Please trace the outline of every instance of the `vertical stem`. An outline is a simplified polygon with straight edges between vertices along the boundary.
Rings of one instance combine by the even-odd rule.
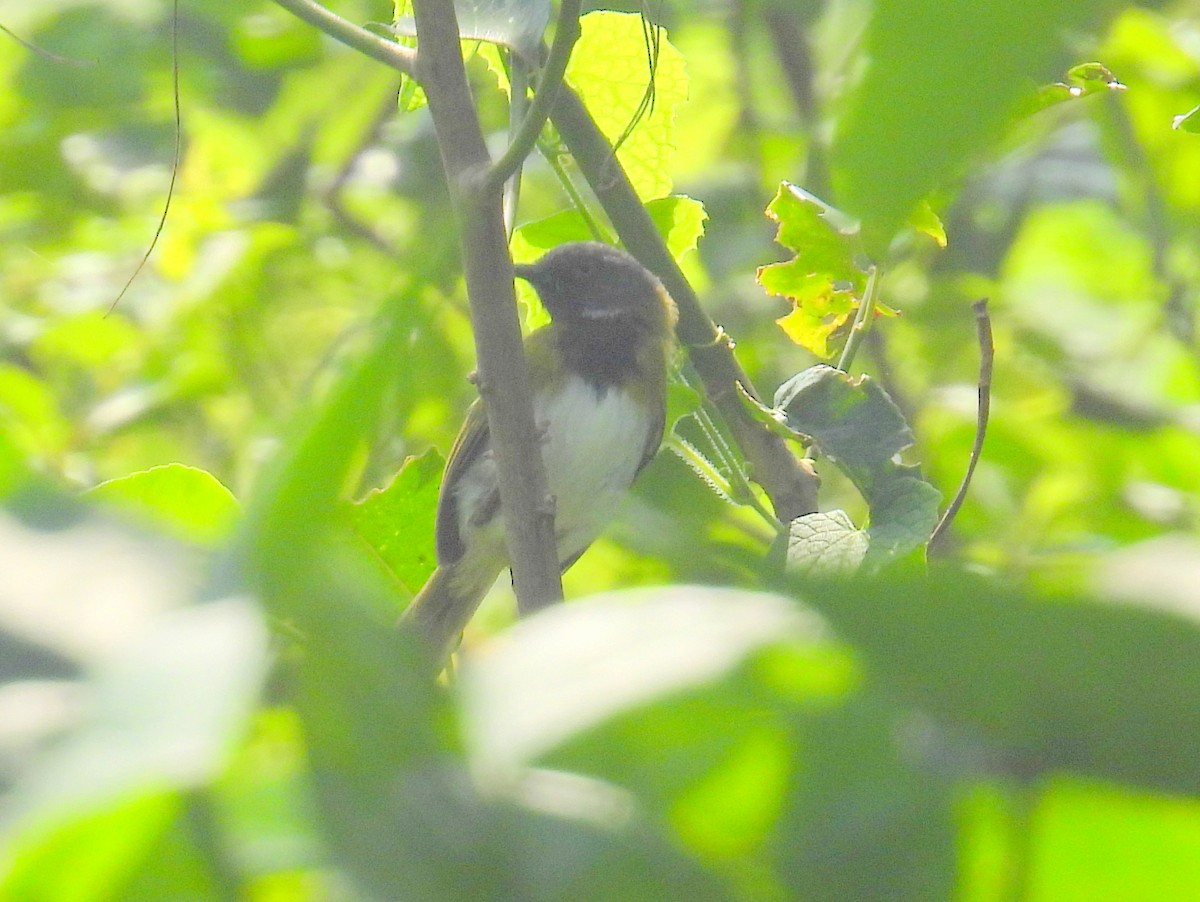
[[[859,306],[837,366],[840,371],[847,372],[870,325],[877,299],[878,267],[873,265],[870,270],[864,296]]]
[[[561,599],[562,594],[553,524],[553,500],[548,493],[531,399],[532,395],[517,313],[512,266],[507,245],[502,208],[503,181],[489,178],[490,162],[462,60],[456,15],[451,0],[416,0],[414,8],[418,37],[416,76],[426,91],[459,228],[479,370],[479,388],[487,417],[492,448],[499,471],[499,486],[511,567],[520,611],[524,615]]]

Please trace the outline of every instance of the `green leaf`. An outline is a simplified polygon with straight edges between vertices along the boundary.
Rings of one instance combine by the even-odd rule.
[[[895,457],[913,444],[913,435],[902,413],[879,384],[864,375],[857,378],[822,364],[804,370],[778,388],[775,405],[784,413],[789,428],[802,435],[846,473],[866,499],[870,509],[870,528],[863,535],[869,544],[865,559],[873,568],[892,561],[925,544],[937,522],[940,492],[916,475],[916,470],[896,464]],[[843,525],[823,520],[815,521],[824,530],[842,529],[842,538],[832,534],[828,540],[846,541],[856,547],[859,540],[849,537],[853,527],[846,518]],[[802,555],[816,546],[801,544],[797,552]],[[802,536],[807,540],[810,527],[802,524]],[[820,565],[814,572],[824,572]],[[789,542],[789,565],[792,557]]]
[[[601,130],[611,142],[621,141],[617,156],[639,196],[644,200],[665,196],[672,189],[673,132],[676,109],[688,96],[688,81],[683,56],[666,37],[665,29],[658,28],[657,64],[652,73],[644,21],[640,15],[598,10],[580,18],[581,36],[574,49],[566,71],[566,80],[578,93]],[[646,98],[651,87],[653,102],[648,104]]]
[[[786,568],[789,573],[823,576],[849,575],[857,571],[869,551],[869,541],[867,533],[857,529],[844,510],[805,514],[790,523],[787,547]]]
[[[351,522],[356,533],[391,577],[414,596],[436,567],[434,529],[439,483],[444,461],[434,448],[419,457],[409,457],[388,486],[374,490],[361,501],[350,507]]]
[[[866,564],[876,567],[895,560],[925,545],[938,522],[941,493],[927,482],[913,475],[905,475],[905,469],[897,467],[887,477],[876,480],[869,495],[870,513],[870,525],[866,532],[869,542]]]
[[[816,365],[790,378],[776,392],[774,405],[785,413],[789,427],[812,440],[813,444],[845,470],[862,492],[867,492],[881,470],[898,454],[912,445],[914,439],[903,415],[880,385],[865,375],[856,378],[826,365]]]
[[[881,260],[888,243],[919,201],[957,176],[967,162],[999,137],[1025,97],[1056,63],[1064,37],[1099,21],[1111,5],[1104,0],[1023,0],[984,4],[946,3],[942,0],[878,3],[865,34],[865,56],[870,62],[865,76],[854,92],[835,139],[832,160],[836,196],[847,211],[863,220],[868,253]]]
[[[940,248],[947,248],[948,240],[944,225],[928,202],[923,200],[916,207],[908,222],[909,226],[918,232],[932,238]]]
[[[686,254],[696,249],[700,240],[703,236],[708,215],[702,202],[684,195],[672,195],[651,200],[645,204],[646,208],[676,263],[681,263]]]
[[[148,793],[203,785],[217,774],[258,696],[267,665],[267,631],[258,610],[245,598],[229,598],[156,614],[136,637],[111,653],[90,683],[88,718],[43,757],[11,796],[9,832],[48,850],[63,841],[78,842],[77,832],[84,828],[106,834],[121,807]],[[161,603],[161,599],[151,598],[142,603]],[[156,586],[135,587],[151,591]]]
[[[1153,604],[1117,603],[1083,598],[1034,595],[1012,585],[989,582],[962,571],[950,570],[915,579],[892,572],[885,578],[803,587],[810,604],[825,615],[838,633],[862,652],[866,666],[889,691],[947,724],[972,728],[1010,765],[1023,773],[1065,770],[1160,791],[1200,795],[1200,762],[1193,752],[1200,742],[1200,710],[1193,702],[1200,692],[1200,625],[1193,607],[1185,613],[1164,612]]]
[[[777,596],[718,588],[684,587],[610,593],[555,608],[508,631],[504,639],[475,656],[464,670],[461,682],[471,755],[480,768],[504,773],[537,760],[559,744],[621,712],[722,677],[757,649],[804,636],[816,627],[792,605]],[[617,666],[623,678],[611,679]]]
[[[227,488],[207,471],[177,463],[171,463],[103,482],[85,492],[85,497],[130,513],[153,524],[162,526],[179,538],[207,545],[215,544],[229,537],[240,513],[238,502]]]
[[[797,186],[782,182],[766,213],[779,224],[775,240],[795,253],[792,260],[760,267],[757,274],[759,284],[770,293],[784,296],[793,301],[793,311],[776,321],[791,339],[820,357],[829,357],[828,339],[846,325],[859,305],[866,281],[866,274],[860,266],[857,226],[838,211]]]

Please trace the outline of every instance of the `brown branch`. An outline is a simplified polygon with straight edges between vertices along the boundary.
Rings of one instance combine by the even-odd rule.
[[[966,497],[977,464],[981,456],[990,414],[990,398],[994,350],[990,318],[987,307],[988,302],[985,297],[973,305],[980,348],[980,366],[978,384],[977,421],[975,436],[966,472],[955,496],[935,528],[927,544],[927,554],[935,552]]]
[[[739,384],[753,397],[760,397],[733,354],[733,341],[702,311],[697,296],[675,262],[615,156],[613,148],[584,107],[578,95],[566,85],[562,85],[551,118],[628,250],[653,272],[657,274],[678,305],[680,315],[677,332],[705,386],[709,398],[723,416],[751,467],[750,475],[770,496],[777,516],[783,523],[816,510],[818,480],[814,472],[794,455],[786,442],[752,419],[743,407],[735,386]]]
[[[451,0],[415,0],[414,8],[419,48],[414,75],[426,93],[457,218],[479,368],[478,385],[487,416],[492,449],[499,469],[500,492],[512,573],[522,615],[562,599],[562,594],[553,524],[553,503],[548,493],[532,408],[530,379],[523,351],[514,290],[514,277],[502,216],[502,184],[489,179],[490,161],[464,69],[457,20]]]

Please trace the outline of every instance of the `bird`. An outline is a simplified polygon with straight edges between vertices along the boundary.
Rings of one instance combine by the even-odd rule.
[[[515,265],[514,273],[533,287],[551,319],[523,341],[531,381],[533,410],[549,491],[554,498],[556,551],[563,571],[573,564],[604,529],[635,477],[656,454],[663,439],[668,372],[673,356],[677,307],[660,280],[623,249],[593,240],[564,243],[543,254],[535,263]],[[401,628],[419,634],[440,662],[450,658],[477,606],[509,561],[500,508],[497,470],[482,402],[477,399],[468,411],[447,460],[438,497],[435,522],[437,568],[401,616]]]

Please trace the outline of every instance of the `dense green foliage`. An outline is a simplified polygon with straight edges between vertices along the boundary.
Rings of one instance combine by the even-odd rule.
[[[171,4],[154,0],[0,0],[0,174],[0,900],[419,899],[1191,900],[1200,897],[1200,368],[1196,314],[1200,291],[1200,5],[1076,0],[679,3],[663,10],[653,103],[643,26],[636,14],[590,13],[566,76],[608,136],[671,249],[772,410],[748,404],[766,428],[805,435],[822,478],[821,512],[780,527],[683,357],[670,394],[672,434],[608,533],[564,577],[569,603],[514,626],[511,591],[499,584],[468,631],[457,672],[435,685],[393,621],[433,567],[433,513],[441,462],[470,399],[473,351],[454,225],[429,115],[415,86],[263,0],[182,0],[178,25],[182,142],[176,190],[154,255],[117,303],[161,216],[175,149]],[[524,261],[565,240],[614,235],[550,128],[525,168],[512,253]],[[922,545],[965,471],[975,435],[979,353],[972,303],[988,296],[996,347],[989,432],[968,498],[934,560]],[[464,43],[488,139],[503,146],[510,76],[496,43]],[[541,2],[473,6],[465,28],[525,46],[549,11]],[[354,23],[392,21],[391,3],[345,0],[329,6]],[[870,327],[846,374],[834,370],[856,315]],[[494,33],[491,7],[516,11],[515,32]],[[545,315],[522,293],[527,324]]]

